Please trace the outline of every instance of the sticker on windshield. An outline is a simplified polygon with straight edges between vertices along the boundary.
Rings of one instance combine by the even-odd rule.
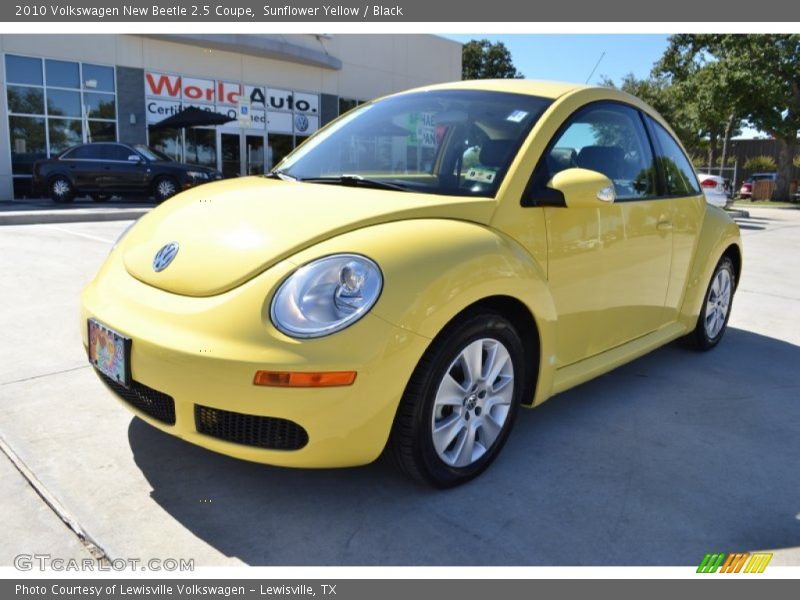
[[[520,110],[514,110],[507,116],[506,120],[511,122],[520,123],[528,114],[528,112]]]
[[[496,175],[495,171],[487,168],[477,167],[473,167],[468,170],[466,174],[465,179],[469,181],[474,181],[484,183],[492,183]]]

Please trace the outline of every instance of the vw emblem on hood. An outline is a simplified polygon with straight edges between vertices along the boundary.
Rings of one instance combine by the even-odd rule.
[[[179,249],[179,244],[176,242],[170,242],[162,247],[155,255],[152,265],[155,272],[159,272],[162,271],[169,266],[177,254]]]

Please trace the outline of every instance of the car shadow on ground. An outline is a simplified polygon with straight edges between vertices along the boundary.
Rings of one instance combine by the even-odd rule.
[[[433,491],[402,478],[385,458],[365,467],[333,470],[291,470],[238,461],[185,443],[134,419],[128,432],[136,463],[152,487],[152,498],[188,530],[221,552],[253,565],[658,565],[697,565],[705,553],[800,546],[800,469],[796,468],[800,449],[800,346],[731,328],[714,352],[696,353],[673,344],[562,395],[532,411],[522,411],[506,448],[492,467],[477,480],[451,491]]]

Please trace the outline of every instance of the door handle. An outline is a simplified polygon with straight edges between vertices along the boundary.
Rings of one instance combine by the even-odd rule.
[[[663,219],[658,221],[657,226],[658,231],[668,231],[672,230],[673,226],[672,221],[668,219]]]

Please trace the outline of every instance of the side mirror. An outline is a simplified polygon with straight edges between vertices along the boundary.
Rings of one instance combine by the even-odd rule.
[[[579,168],[571,168],[558,172],[546,186],[559,192],[563,195],[567,208],[595,208],[608,204],[613,203],[616,198],[615,188],[613,183],[608,177],[596,171]]]
[[[137,163],[142,162],[142,160],[140,156],[136,154],[130,154],[127,159],[129,162],[133,162]]]

